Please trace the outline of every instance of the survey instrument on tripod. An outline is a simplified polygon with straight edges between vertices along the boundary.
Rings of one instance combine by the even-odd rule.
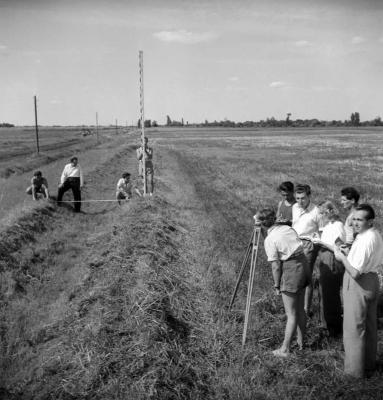
[[[255,272],[256,263],[258,254],[259,243],[261,231],[261,227],[258,223],[254,227],[249,244],[247,247],[240,271],[230,303],[230,308],[231,308],[235,300],[242,277],[250,259],[250,264],[248,285],[246,302],[245,317],[244,327],[242,339],[242,345],[244,345],[246,341],[247,332],[249,320],[251,303]]]
[[[254,235],[253,231],[251,235],[250,241],[246,249],[245,255],[243,260],[239,274],[236,282],[234,291],[233,292],[229,306],[230,310],[235,300],[238,290],[238,289],[248,262],[251,252]]]

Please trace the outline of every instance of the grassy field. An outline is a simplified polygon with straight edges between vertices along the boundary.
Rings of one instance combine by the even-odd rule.
[[[258,207],[278,203],[277,185],[285,179],[312,185],[314,203],[328,198],[338,202],[342,186],[354,185],[377,210],[377,226],[381,228],[382,202],[380,171],[382,130],[303,130],[151,129],[148,134],[155,151],[156,195],[149,199],[135,198],[123,207],[108,203],[87,204],[79,217],[69,207],[57,208],[54,203],[2,203],[6,214],[0,230],[1,304],[0,310],[1,332],[0,397],[7,399],[291,399],[378,399],[383,388],[383,332],[379,330],[379,369],[373,377],[365,381],[351,381],[342,375],[343,342],[318,336],[318,315],[310,320],[308,332],[309,346],[304,352],[295,352],[289,360],[277,360],[270,353],[282,342],[285,320],[281,299],[272,293],[271,273],[262,249],[257,266],[251,320],[246,347],[241,346],[246,288],[246,276],[232,312],[227,307],[252,229],[252,216]],[[138,135],[117,135],[98,147],[82,148],[79,159],[86,161],[86,198],[111,198],[118,175],[126,169],[133,173],[134,181],[139,184],[134,148],[138,141]],[[27,172],[13,184],[14,196],[22,199]],[[64,158],[47,165],[52,176],[60,172]]]

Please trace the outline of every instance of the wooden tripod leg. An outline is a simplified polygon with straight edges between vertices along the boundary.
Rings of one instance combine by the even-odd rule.
[[[246,251],[239,274],[231,299],[229,306],[230,310],[234,302],[238,291],[239,285],[241,281],[251,253],[253,239],[254,237],[254,233],[252,233],[250,241],[247,247]]]
[[[252,294],[254,281],[256,263],[257,259],[259,243],[260,235],[260,228],[255,227],[254,232],[254,237],[251,257],[251,261],[248,286],[246,306],[244,327],[242,341],[242,346],[245,345],[248,327],[250,312]]]

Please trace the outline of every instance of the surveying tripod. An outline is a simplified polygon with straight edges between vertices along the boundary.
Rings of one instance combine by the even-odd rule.
[[[229,308],[231,309],[236,297],[240,283],[249,260],[250,258],[250,264],[249,279],[248,283],[246,304],[245,315],[244,327],[242,339],[242,346],[244,346],[246,341],[247,332],[249,320],[251,302],[256,265],[258,252],[261,229],[260,225],[256,224],[252,233],[250,241],[246,249],[245,256],[243,260],[242,264],[232,297],[230,303]]]

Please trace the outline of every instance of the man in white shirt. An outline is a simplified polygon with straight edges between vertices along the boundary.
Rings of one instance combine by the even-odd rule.
[[[360,196],[359,192],[355,188],[351,187],[346,187],[341,190],[341,203],[343,208],[348,211],[348,215],[345,222],[346,240],[347,245],[351,246],[354,240],[354,232],[352,224],[353,222],[353,215],[358,204]]]
[[[312,274],[314,264],[320,247],[312,243],[311,239],[318,234],[321,223],[321,216],[318,207],[311,202],[311,189],[309,185],[305,184],[297,184],[295,188],[295,194],[296,202],[292,208],[292,227],[297,233],[302,240],[304,252],[306,256]],[[311,307],[313,291],[312,283],[306,287],[305,300],[305,311],[307,316],[311,316]]]
[[[118,202],[118,204],[121,204],[121,201],[124,200],[130,199],[132,196],[132,185],[130,181],[130,173],[126,172],[122,174],[122,178],[120,178],[117,184],[116,191],[116,198]]]
[[[357,235],[349,251],[345,248],[335,247],[335,257],[342,262],[346,270],[343,280],[343,300],[344,306],[343,339],[345,352],[344,367],[345,373],[358,378],[364,377],[365,373],[369,374],[375,369],[377,348],[377,307],[379,291],[379,282],[377,272],[383,261],[383,241],[381,235],[373,226],[375,215],[373,208],[367,204],[362,204],[356,207],[353,218],[353,225],[354,231]]]
[[[64,169],[61,176],[58,192],[57,201],[60,203],[65,192],[71,189],[73,194],[74,200],[74,208],[76,212],[80,212],[81,208],[81,189],[83,186],[83,177],[82,170],[78,162],[78,157],[72,157],[69,164],[65,165]]]

